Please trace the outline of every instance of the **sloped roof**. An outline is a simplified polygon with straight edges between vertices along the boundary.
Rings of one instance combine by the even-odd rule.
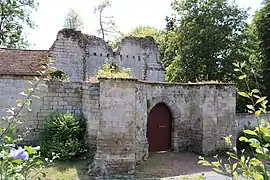
[[[40,66],[44,64],[45,57],[48,57],[48,51],[46,50],[30,50],[10,49],[0,48],[0,75],[37,75],[37,71]]]

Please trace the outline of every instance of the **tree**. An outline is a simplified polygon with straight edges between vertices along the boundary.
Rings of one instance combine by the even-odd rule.
[[[31,28],[34,28],[34,24],[30,17],[31,12],[36,9],[38,5],[35,0],[1,0],[0,3],[0,47],[17,48],[23,48],[27,46],[27,42],[24,37],[23,34],[24,27],[27,26]]]
[[[98,31],[99,36],[101,34],[102,39],[104,39],[104,41],[107,36],[114,36],[114,35],[119,33],[118,28],[114,19],[114,16],[106,16],[105,14],[105,10],[111,7],[112,4],[111,1],[107,0],[105,0],[94,9],[94,13],[98,14],[99,24],[100,27]]]
[[[245,64],[245,67],[249,73],[249,77],[247,79],[249,86],[249,88],[253,89],[257,89],[261,91],[261,92],[265,92],[265,87],[263,83],[263,74],[262,63],[262,59],[259,46],[259,42],[256,30],[255,21],[253,20],[245,29],[243,33],[245,38],[243,45],[243,51],[241,52],[243,56],[247,57]],[[249,110],[246,105],[248,103],[247,98],[242,97],[238,95],[237,96],[236,95],[237,99],[236,109],[238,113],[245,113]],[[245,81],[236,78],[237,88],[240,89],[247,91]],[[237,75],[240,72],[236,72]]]
[[[265,3],[264,7],[257,12],[254,18],[255,26],[259,44],[260,54],[262,59],[263,83],[266,86],[265,93],[268,97],[269,99],[270,95],[270,67],[270,35],[269,31],[270,27],[270,13],[269,15],[270,9],[270,1],[265,1]]]
[[[244,51],[243,44],[244,36],[243,31],[246,26],[246,20],[248,16],[246,11],[240,8],[235,4],[229,3],[228,0],[212,0],[208,1],[202,0],[176,0],[172,3],[172,7],[176,14],[173,23],[174,27],[173,30],[177,35],[174,42],[179,43],[174,46],[178,48],[174,58],[174,62],[167,68],[168,81],[181,81],[185,82],[192,81],[192,82],[205,80],[208,81],[214,80],[223,81],[233,81],[234,73],[232,70],[232,63],[235,62],[246,59],[242,52]],[[180,68],[172,67],[176,65]]]
[[[80,16],[78,12],[77,13],[74,9],[70,9],[68,13],[67,13],[65,18],[64,25],[63,24],[64,28],[66,28],[80,30],[83,28],[83,23]]]
[[[160,36],[160,32],[157,28],[149,26],[137,26],[137,27],[130,31],[126,36],[142,37],[151,36],[152,36],[156,41],[159,36]]]
[[[170,64],[172,60],[175,57],[176,53],[175,55],[177,44],[177,43],[178,38],[175,38],[179,35],[171,30],[173,25],[171,24],[172,22],[170,21],[168,27],[167,25],[168,31],[160,30],[157,29],[157,28],[149,26],[139,26],[130,31],[126,36],[144,37],[149,36],[153,37],[155,40],[157,44],[159,50],[160,56],[160,61],[164,67],[166,67]],[[171,27],[169,27],[170,24]]]

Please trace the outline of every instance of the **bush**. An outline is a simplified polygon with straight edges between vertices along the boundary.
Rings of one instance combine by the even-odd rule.
[[[84,129],[82,123],[78,120],[77,120],[73,114],[69,113],[58,113],[50,116],[46,121],[44,125],[45,129],[44,135],[41,147],[41,154],[47,157],[52,157],[53,152],[54,153],[58,155],[59,159],[63,160],[70,159],[75,156],[82,152],[83,142],[83,137]]]
[[[242,131],[238,134],[237,141],[237,148],[238,150],[242,150],[245,149],[247,153],[248,152],[249,153],[250,151],[254,151],[255,149],[251,147],[250,146],[248,142],[242,141],[239,140],[240,137],[245,137],[249,139],[254,138],[256,139],[256,136],[245,133],[244,132],[245,130],[249,130],[254,131],[255,129],[255,127],[250,124],[250,123],[249,121],[247,125],[244,125],[243,131]]]
[[[97,75],[89,78],[89,82],[98,82],[98,78],[131,78],[131,69],[118,66],[114,64],[110,64],[106,59],[106,61],[98,71]]]

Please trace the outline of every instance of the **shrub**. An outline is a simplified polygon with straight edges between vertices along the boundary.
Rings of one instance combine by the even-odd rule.
[[[98,72],[98,77],[103,77],[120,78],[130,78],[131,76],[131,70],[128,68],[118,67],[120,66],[114,65],[110,65],[110,64],[106,62],[106,63],[102,65],[102,70],[101,68]]]
[[[253,148],[251,147],[250,146],[248,142],[240,141],[239,138],[241,137],[245,137],[249,139],[252,138],[256,138],[256,136],[244,133],[247,129],[248,130],[254,131],[255,129],[255,127],[250,124],[250,122],[247,123],[249,124],[244,125],[243,131],[242,131],[238,134],[237,141],[237,148],[238,150],[242,150],[245,149],[247,153],[248,152],[249,152],[256,149]]]
[[[83,144],[83,135],[84,129],[82,123],[77,119],[76,119],[74,115],[70,113],[56,113],[58,114],[53,114],[46,120],[44,125],[45,129],[44,135],[41,147],[41,154],[47,157],[51,157],[53,153],[57,154],[59,158],[59,159],[63,160],[70,159],[75,156],[79,154],[82,150]]]
[[[254,126],[249,123],[248,124],[244,126],[244,128],[243,132],[241,132],[239,137],[243,137],[249,139],[253,139],[259,142],[261,146],[266,146],[265,148],[269,150],[270,150],[270,147],[269,149],[268,144],[270,144],[270,142],[269,138],[265,138],[264,135],[265,134],[261,131],[257,131],[256,133],[257,133],[256,135],[254,134],[245,133],[245,132],[256,131],[256,126]],[[242,140],[241,142],[238,138],[237,143],[237,149],[239,150],[243,150],[244,148],[246,152],[250,150],[255,153],[256,149],[257,148],[250,146],[250,143]]]
[[[58,70],[56,71],[55,71],[51,73],[50,74],[50,75],[52,79],[56,79],[62,81],[71,81],[69,79],[63,71]]]
[[[88,81],[93,82],[98,82],[98,78],[131,78],[131,70],[130,68],[126,68],[122,67],[112,64],[110,64],[106,59],[106,61],[98,71],[97,75],[88,79],[90,80]]]

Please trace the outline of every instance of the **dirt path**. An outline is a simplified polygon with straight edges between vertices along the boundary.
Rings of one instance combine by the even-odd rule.
[[[202,166],[197,164],[199,155],[197,155],[193,153],[185,152],[179,153],[167,152],[163,152],[165,153],[160,153],[150,154],[149,159],[136,167],[136,174],[143,176],[156,177],[162,178],[163,177],[167,177],[183,175],[199,173],[204,172],[211,171],[211,169]]]

